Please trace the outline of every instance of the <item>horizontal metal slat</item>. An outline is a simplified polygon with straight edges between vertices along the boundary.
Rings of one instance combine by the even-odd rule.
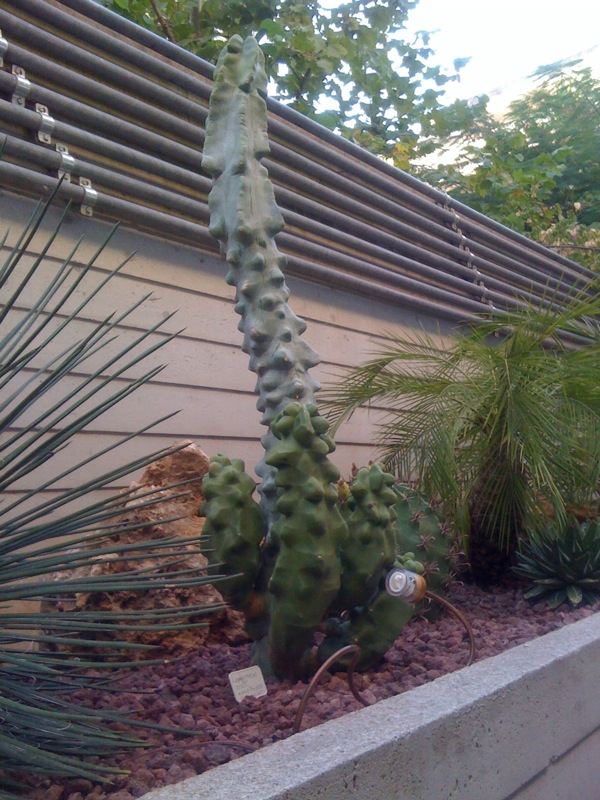
[[[420,286],[420,297],[390,286],[377,284],[362,277],[336,270],[328,266],[289,254],[288,259],[288,271],[297,277],[386,302],[430,314],[437,318],[458,321],[475,319],[475,312],[483,306],[446,293],[450,298],[449,304],[439,303],[424,295]],[[198,246],[211,252],[217,252],[216,243],[205,226],[170,216],[152,209],[145,208],[125,200],[99,193],[95,209],[111,219],[126,219],[138,225],[141,229],[153,234],[165,234],[175,239]],[[57,183],[57,179],[34,172],[21,166],[0,162],[0,184],[22,192],[24,185],[33,196],[45,193]],[[60,187],[58,198],[80,204],[84,201],[84,189],[78,185],[66,183]]]

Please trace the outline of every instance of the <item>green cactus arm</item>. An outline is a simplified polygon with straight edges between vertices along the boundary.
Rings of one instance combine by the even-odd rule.
[[[456,541],[449,526],[439,512],[435,510],[425,498],[409,487],[398,484],[393,488],[396,494],[395,507],[397,544],[399,551],[413,553],[414,560],[424,566],[423,574],[429,589],[436,594],[444,596],[453,576],[456,559]],[[440,614],[439,605],[431,605],[426,613],[428,618],[435,618]]]
[[[329,631],[318,650],[319,661],[323,661],[339,649],[349,644],[356,644],[362,649],[357,669],[368,669],[379,661],[391,646],[414,613],[415,606],[399,598],[390,596],[383,587],[387,573],[395,564],[397,552],[395,504],[398,496],[393,488],[394,476],[385,472],[379,463],[359,469],[349,489],[350,497],[343,507],[349,535],[341,553],[342,569],[341,589],[331,609],[336,612],[345,611],[346,620],[331,618],[328,622]]]
[[[394,476],[385,472],[378,463],[358,470],[350,488],[350,498],[342,507],[349,534],[341,554],[342,566],[342,576],[340,592],[334,606],[337,611],[351,610],[357,606],[363,606],[376,591],[382,575],[392,567],[396,558],[395,517],[393,506],[397,496],[391,487],[395,480]]]
[[[263,413],[262,422],[268,426],[276,415],[293,399],[311,403],[320,385],[307,372],[319,362],[318,356],[300,337],[307,325],[292,312],[287,303],[289,293],[282,270],[287,260],[277,249],[273,236],[283,228],[282,216],[276,204],[272,185],[261,161],[269,151],[265,97],[267,81],[262,53],[254,39],[233,36],[220,55],[215,72],[215,83],[210,101],[202,166],[214,179],[209,197],[210,231],[220,242],[229,268],[226,281],[236,287],[236,311],[241,317],[239,327],[243,334],[243,349],[250,357],[249,368],[257,374],[258,409]],[[270,521],[276,517],[275,469],[263,460],[256,469],[263,480],[260,490],[266,515]],[[267,454],[276,442],[269,430],[261,439]]]
[[[218,573],[233,576],[219,584],[219,589],[235,609],[245,611],[252,602],[251,598],[260,569],[260,543],[265,533],[265,522],[259,507],[252,497],[255,487],[254,480],[244,472],[244,462],[238,459],[231,460],[220,453],[212,458],[202,484],[205,501],[200,513],[207,518],[202,531],[207,540],[204,549],[210,564],[217,565],[216,569]]]
[[[323,662],[334,653],[346,645],[355,644],[361,648],[361,655],[356,669],[366,670],[376,665],[387,652],[415,612],[415,606],[397,597],[393,597],[385,591],[380,591],[368,605],[352,614],[349,620],[344,622],[334,619],[328,621],[328,633],[319,647],[318,652],[319,661]],[[347,667],[347,660],[339,661],[339,669]]]

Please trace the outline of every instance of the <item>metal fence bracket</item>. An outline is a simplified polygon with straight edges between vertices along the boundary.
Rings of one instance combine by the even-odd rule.
[[[55,125],[55,121],[53,117],[48,114],[48,107],[39,103],[35,103],[35,111],[41,116],[40,125],[37,133],[37,137],[39,141],[45,144],[52,144],[52,135]]]
[[[1,29],[0,32],[0,68],[4,67],[4,56],[8,48],[8,43],[7,39],[3,37]]]
[[[13,64],[12,69],[12,73],[16,79],[16,85],[13,94],[11,98],[11,102],[17,105],[24,107],[25,105],[25,100],[31,88],[31,83],[26,77],[25,70]]]
[[[67,182],[71,182],[71,174],[75,165],[75,160],[69,153],[68,148],[65,144],[57,142],[55,146],[56,151],[61,155],[61,164],[58,170],[58,177]]]
[[[84,190],[84,197],[80,209],[82,215],[91,217],[93,214],[93,208],[96,204],[98,195],[96,190],[93,189],[91,180],[80,176],[79,180],[79,184]]]

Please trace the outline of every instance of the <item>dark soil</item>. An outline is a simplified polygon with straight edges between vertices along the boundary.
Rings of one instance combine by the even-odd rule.
[[[134,800],[154,788],[178,782],[243,755],[249,749],[259,748],[291,735],[295,715],[307,685],[302,683],[268,682],[268,695],[236,702],[228,681],[228,673],[249,666],[249,646],[208,645],[163,666],[143,666],[121,679],[119,693],[86,693],[85,700],[97,708],[131,711],[138,719],[199,731],[195,737],[141,731],[140,736],[151,740],[154,746],[103,761],[113,767],[130,770],[128,776],[115,776],[108,784],[96,785],[84,779],[39,779],[28,795],[29,800]],[[464,626],[446,611],[435,623],[419,617],[412,620],[377,669],[356,677],[356,687],[370,704],[403,692],[465,666],[470,646]],[[599,611],[600,605],[575,610],[565,606],[550,612],[543,603],[529,605],[518,588],[503,588],[488,592],[473,586],[454,585],[448,598],[467,615],[474,632],[477,649],[476,661],[487,658]],[[343,672],[326,676],[308,703],[301,728],[307,728],[356,710],[362,706],[353,698]]]

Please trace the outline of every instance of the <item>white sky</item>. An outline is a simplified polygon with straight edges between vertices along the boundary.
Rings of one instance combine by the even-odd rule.
[[[472,97],[484,93],[490,96],[490,111],[501,111],[511,101],[533,86],[526,78],[539,66],[578,56],[600,77],[600,0],[482,0],[421,0],[408,17],[409,35],[420,29],[434,31],[430,44],[435,52],[432,62],[451,69],[454,58],[471,56],[469,64],[461,70],[461,82],[447,85],[446,97],[450,100]]]

